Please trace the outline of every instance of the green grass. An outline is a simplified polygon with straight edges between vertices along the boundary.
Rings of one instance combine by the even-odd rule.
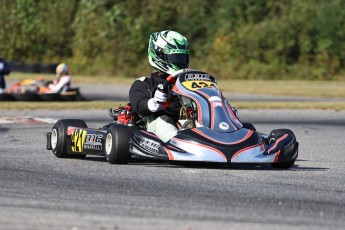
[[[336,111],[345,110],[345,103],[343,102],[289,102],[291,101],[285,102],[258,102],[242,101],[238,101],[240,102],[233,101],[231,104],[232,106],[236,106],[239,110],[244,109],[283,109],[298,110],[302,109],[321,110],[334,110]]]
[[[335,81],[299,81],[293,80],[293,81],[271,80],[273,81],[265,80],[219,80],[218,83],[219,87],[225,92],[231,92],[251,94],[272,95],[300,96],[305,97],[312,97],[341,98],[345,98],[345,80]],[[131,84],[134,80],[134,78],[130,78],[109,76],[88,76],[72,75],[72,83],[75,84],[81,83],[94,84]],[[36,74],[18,73],[14,72],[7,79],[21,80],[30,78],[34,79],[38,79],[38,76],[43,76],[46,80],[51,80],[55,78],[55,75],[51,74]]]
[[[31,102],[16,101],[12,102],[0,102],[0,110],[35,110],[39,109],[46,110],[66,110],[79,109],[83,110],[92,109],[97,109],[106,110],[109,108],[113,108],[124,105],[128,102],[110,101],[99,101],[77,102]],[[231,105],[236,107],[241,110],[242,109],[310,109],[333,110],[345,110],[345,102],[263,102],[236,101],[232,101]]]
[[[284,81],[276,80],[272,81],[256,80],[221,80],[217,82],[219,86],[223,91],[253,94],[276,95],[296,96],[309,97],[314,97],[337,98],[345,98],[345,81]]]
[[[104,109],[113,108],[117,107],[121,105],[125,105],[127,102],[105,101],[85,101],[79,102],[81,101],[69,102],[46,102],[42,101],[36,102],[12,101],[14,102],[1,102],[0,105],[0,109],[7,110],[35,110],[39,109],[48,110],[64,110],[79,109],[83,110],[94,109]]]
[[[72,78],[72,84],[77,84],[81,83],[90,84],[130,84],[136,79],[134,78],[130,78],[110,76],[84,76],[71,74]],[[10,75],[5,78],[8,80],[15,80],[20,81],[18,80],[33,79],[38,80],[39,76],[41,76],[46,80],[53,80],[57,77],[53,74],[49,74],[27,73],[23,73],[15,72],[10,74]]]
[[[345,98],[345,81],[275,81],[253,80],[219,80],[217,85],[224,91],[251,94],[278,95],[299,96],[306,97]],[[116,107],[121,104],[123,105],[127,102],[97,101],[92,101],[88,102],[0,102],[0,109],[18,110],[29,109],[55,109],[59,110],[68,109],[106,109]],[[340,101],[336,102],[270,102],[232,101],[232,105],[236,106],[240,109],[318,109],[341,110],[345,110],[345,102]],[[94,84],[131,84],[134,79],[129,78],[105,76],[96,76],[98,77],[73,75],[73,84],[83,83]],[[12,79],[21,80],[30,78],[37,79],[41,76],[48,80],[54,79],[56,75],[50,74],[37,74],[13,73],[6,79]]]

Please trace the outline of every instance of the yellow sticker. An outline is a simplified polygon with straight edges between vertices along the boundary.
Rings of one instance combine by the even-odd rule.
[[[75,152],[83,152],[83,149],[85,138],[87,131],[85,130],[79,129],[75,129],[77,130],[74,130],[71,136],[72,144],[72,151]]]
[[[209,81],[186,81],[182,82],[182,85],[189,90],[194,91],[198,90],[202,88],[213,88],[213,87],[218,89],[216,83]]]

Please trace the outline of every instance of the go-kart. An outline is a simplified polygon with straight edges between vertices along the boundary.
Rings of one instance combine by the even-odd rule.
[[[7,90],[7,92],[0,97],[0,100],[7,101],[7,100],[30,101],[42,101],[40,100],[49,101],[66,101],[85,100],[81,95],[78,87],[72,88],[70,86],[64,87],[61,92],[53,92],[47,88],[48,82],[41,80],[26,79],[21,81],[16,82],[12,87]]]
[[[176,136],[165,143],[153,133],[147,131],[145,120],[132,112],[130,104],[116,109],[109,109],[109,113],[114,121],[97,129],[89,128],[84,120],[72,119],[58,120],[54,125],[51,132],[47,133],[47,149],[52,151],[57,158],[68,157],[84,158],[87,154],[105,156],[108,162],[112,164],[125,164],[136,159],[141,159],[184,162],[205,162],[225,164],[234,163],[267,163],[277,168],[290,168],[294,163],[298,155],[298,143],[293,132],[287,129],[275,129],[268,135],[257,132],[254,126],[249,123],[243,123],[238,119],[236,107],[231,107],[228,101],[223,97],[214,77],[207,73],[188,69],[183,69],[168,77],[165,86],[170,83],[175,83],[170,94],[179,97],[181,104],[180,119],[178,123],[180,128]]]

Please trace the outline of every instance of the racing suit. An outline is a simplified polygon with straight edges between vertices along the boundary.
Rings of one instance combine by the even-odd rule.
[[[3,93],[6,87],[6,83],[5,80],[4,75],[8,75],[10,73],[10,69],[9,65],[5,60],[5,59],[0,58],[0,93]]]
[[[176,126],[179,117],[179,113],[181,106],[179,99],[176,97],[172,96],[168,98],[169,102],[164,108],[155,112],[150,111],[148,106],[148,102],[154,95],[158,85],[163,84],[165,80],[168,75],[165,74],[158,71],[154,71],[150,77],[142,77],[135,80],[130,89],[129,94],[129,99],[134,113],[147,118],[147,131],[155,133],[163,142],[169,141],[172,137],[176,135],[178,130]],[[167,95],[170,93],[172,86],[168,84]]]
[[[48,87],[51,91],[55,92],[59,92],[63,91],[66,87],[69,87],[71,81],[71,77],[68,75],[64,75],[60,77],[51,84],[48,85]]]

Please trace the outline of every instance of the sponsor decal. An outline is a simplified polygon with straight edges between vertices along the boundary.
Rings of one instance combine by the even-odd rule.
[[[209,101],[214,104],[212,105],[215,107],[219,106],[222,107],[222,100],[217,96],[213,96],[209,98]]]
[[[192,74],[185,74],[185,81],[211,81],[210,79],[210,75],[208,74],[196,74],[190,73]]]
[[[101,150],[102,150],[102,145],[101,141],[103,137],[103,135],[101,134],[87,134],[86,137],[84,145],[84,149]]]
[[[164,52],[167,54],[182,53],[188,54],[189,52],[183,49],[170,49],[166,47]]]
[[[223,130],[228,130],[229,129],[229,125],[227,123],[223,122],[222,121],[219,125],[219,128]]]
[[[159,148],[161,145],[159,143],[146,138],[143,138],[140,142],[140,146],[141,146],[146,150],[153,153],[158,153],[159,149]]]
[[[102,150],[103,147],[101,142],[104,135],[100,134],[87,134],[87,131],[73,127],[68,127],[68,132],[67,130],[68,135],[71,135],[72,146],[71,148],[73,152],[83,152],[84,149],[98,150]]]
[[[72,135],[72,134],[77,128],[76,127],[68,126],[67,131],[67,135]]]
[[[86,130],[78,129],[77,128],[72,132],[71,137],[72,144],[71,148],[73,152],[83,152],[83,148],[86,135],[87,131]]]

